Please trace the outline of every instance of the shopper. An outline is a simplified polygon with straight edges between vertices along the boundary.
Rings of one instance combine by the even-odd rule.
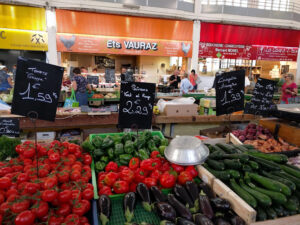
[[[198,87],[197,82],[198,78],[199,78],[197,74],[196,74],[194,69],[192,70],[191,71],[191,75],[190,73],[189,79],[192,85],[193,85],[193,89],[196,90],[197,90],[197,85]]]
[[[72,87],[75,91],[76,95],[76,99],[79,103],[79,106],[86,105],[88,105],[88,96],[86,90],[87,88],[90,92],[91,91],[91,87],[88,83],[86,78],[81,75],[81,72],[79,68],[75,68],[73,71],[74,77],[72,83]]]
[[[171,75],[169,79],[170,83],[170,87],[172,87],[176,89],[178,89],[178,85],[181,81],[180,77],[179,76],[179,72],[180,74],[179,70],[175,70],[173,75],[172,76]]]
[[[87,74],[88,72],[88,71],[85,67],[81,67],[80,69],[82,74]]]
[[[182,76],[184,76],[184,78],[181,82],[180,89],[180,93],[182,94],[186,94],[190,91],[194,89],[194,87],[191,82],[190,82],[188,78],[188,74],[186,73]]]
[[[7,74],[7,70],[5,66],[2,66],[1,70],[0,71],[0,91],[7,91],[7,90],[12,88],[13,85],[11,77]]]
[[[290,73],[286,74],[285,73],[284,79],[285,77],[285,82],[282,87],[282,93],[280,101],[281,99],[281,104],[288,104],[291,99],[296,97],[298,92],[296,83],[294,81],[294,75]]]
[[[121,70],[121,82],[125,82],[126,80],[126,75],[127,69],[124,67],[122,67]]]

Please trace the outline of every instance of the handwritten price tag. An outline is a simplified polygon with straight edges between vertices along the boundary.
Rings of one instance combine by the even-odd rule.
[[[19,119],[13,118],[0,118],[0,136],[3,135],[14,137],[19,137],[20,133],[19,126]]]
[[[132,128],[132,126],[136,126],[139,129],[147,129],[151,128],[152,120],[153,107],[155,96],[155,84],[151,83],[145,83],[131,82],[129,83],[125,82],[121,84],[120,102],[119,115],[119,128]]]

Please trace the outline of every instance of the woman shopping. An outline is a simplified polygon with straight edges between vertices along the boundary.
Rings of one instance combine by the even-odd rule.
[[[191,75],[190,73],[189,79],[191,83],[193,86],[193,90],[197,90],[197,85],[198,87],[197,83],[198,75],[196,74],[194,69],[192,70],[191,71]]]
[[[79,103],[79,106],[86,105],[88,105],[88,96],[86,90],[87,88],[90,92],[91,91],[91,87],[88,83],[86,78],[81,75],[81,72],[79,68],[75,68],[73,71],[74,76],[73,79],[72,83],[72,87],[75,91],[76,95],[76,99]]]
[[[284,75],[285,82],[282,86],[281,104],[289,104],[289,100],[291,100],[296,97],[298,92],[296,83],[294,81],[294,75],[290,73]]]

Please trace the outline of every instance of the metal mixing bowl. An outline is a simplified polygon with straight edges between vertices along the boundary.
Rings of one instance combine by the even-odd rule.
[[[178,136],[171,141],[169,145],[165,150],[165,156],[167,160],[173,163],[186,166],[189,165],[198,165],[204,163],[209,154],[209,149],[204,145],[202,141],[195,137],[191,136]]]

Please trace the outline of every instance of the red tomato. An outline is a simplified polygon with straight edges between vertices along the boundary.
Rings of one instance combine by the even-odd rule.
[[[12,212],[17,214],[22,212],[28,209],[30,205],[30,201],[28,200],[22,200],[24,201],[13,203],[11,206],[11,210]]]
[[[57,197],[56,199],[54,199],[51,203],[52,206],[58,207],[60,204],[59,200],[58,199]]]
[[[62,145],[60,141],[56,140],[55,140],[51,142],[50,147],[53,148],[53,147],[56,148],[60,147]]]
[[[0,204],[2,204],[5,200],[5,198],[3,194],[1,192],[0,197]],[[15,190],[14,188],[13,190]]]
[[[53,216],[52,216],[49,218],[48,225],[61,225],[63,221],[61,220],[64,219],[59,217]],[[44,221],[47,222],[48,218],[48,216],[47,214],[47,219]]]
[[[46,177],[49,173],[49,171],[45,169],[41,169],[38,171],[39,177],[43,178],[41,177]]]
[[[61,156],[67,156],[69,153],[68,149],[64,149],[61,153]]]
[[[69,143],[68,149],[70,153],[74,153],[77,148],[77,145],[73,143]]]
[[[178,183],[182,185],[186,185],[184,184],[188,181],[192,181],[193,179],[193,178],[189,171],[184,171],[180,173],[178,177]]]
[[[47,215],[48,215],[48,212],[49,208],[48,203],[43,201],[40,201],[36,203],[32,206],[32,211],[35,215],[38,218],[42,218]]]
[[[17,195],[18,193],[19,192],[15,189],[10,189],[8,190],[7,190],[5,194],[6,196],[7,199],[10,195]],[[3,195],[2,193],[1,195]]]
[[[115,193],[119,194],[123,193],[127,193],[129,190],[129,185],[127,181],[116,181],[113,186],[114,190]]]
[[[72,213],[77,215],[79,216],[83,216],[85,214],[86,210],[85,206],[81,203],[83,202],[81,201],[79,202],[73,206],[72,211]]]
[[[7,212],[11,211],[10,210],[10,204],[7,202],[5,202],[1,204],[0,207],[0,213],[3,215]]]
[[[80,223],[79,216],[76,214],[69,214],[64,220],[64,224],[67,225],[80,225]]]
[[[165,172],[165,173],[161,175],[160,179],[160,183],[163,188],[171,188],[175,185],[176,181],[176,177],[168,172]]]
[[[105,186],[100,189],[99,190],[99,195],[105,194],[108,195],[112,195],[112,192],[110,187],[106,186]],[[1,206],[0,208],[1,210]]]
[[[66,203],[70,201],[72,197],[72,194],[71,190],[65,190],[60,192],[59,193],[58,198],[60,203]]]
[[[51,202],[55,200],[58,196],[58,195],[57,191],[53,190],[45,190],[42,194],[42,200],[47,202]]]
[[[93,199],[94,194],[92,189],[86,188],[82,193],[82,198],[88,200],[89,202],[92,198]]]
[[[131,169],[127,168],[123,169],[120,173],[120,177],[121,179],[130,183],[134,178],[134,173]]]
[[[71,212],[71,206],[68,204],[64,203],[63,205],[62,203],[56,211],[56,214],[60,216],[64,216],[64,217],[70,214]]]
[[[11,185],[11,179],[7,177],[4,177],[0,178],[0,189],[6,189],[10,187]]]
[[[17,178],[17,183],[20,183],[25,182],[29,180],[28,174],[24,173],[20,173]]]
[[[119,177],[118,173],[113,172],[109,172],[108,175],[107,173],[104,179],[104,182],[109,186],[113,186],[113,185],[118,178]]]
[[[34,148],[28,148],[24,150],[23,155],[25,158],[33,158],[35,156],[36,152]]]
[[[24,166],[31,165],[32,165],[32,160],[30,159],[25,159],[23,160]]]
[[[86,213],[90,210],[91,206],[90,201],[83,199],[80,203],[82,204],[84,209],[85,209],[85,213]]]
[[[79,158],[83,155],[82,154],[81,150],[77,148],[73,154],[77,157],[75,158]]]
[[[186,171],[188,171],[194,179],[196,177],[198,176],[198,173],[194,166],[187,166],[185,170]]]
[[[41,146],[38,150],[38,155],[41,156],[47,156],[47,149],[46,148]]]
[[[72,200],[76,200],[80,201],[82,196],[81,191],[77,189],[73,190],[71,192],[71,202]]]
[[[23,170],[23,166],[21,165],[13,165],[12,168],[13,171],[16,172],[21,172]]]
[[[5,175],[13,172],[13,169],[10,167],[4,167],[0,169],[0,176],[4,176]]]
[[[69,173],[65,171],[63,171],[57,174],[58,180],[60,183],[65,183],[69,181]]]
[[[81,174],[80,171],[75,170],[75,171],[72,172],[70,176],[70,179],[73,181],[77,181],[81,178]]]
[[[76,156],[72,154],[69,154],[64,160],[64,164],[67,165],[73,165],[76,160]]]
[[[157,184],[157,180],[154,178],[148,177],[144,179],[143,183],[146,184],[147,187],[149,188],[153,186],[156,186]]]
[[[60,161],[60,154],[58,153],[53,153],[49,155],[49,159],[51,163],[56,163]]]
[[[33,211],[27,210],[25,211],[24,211],[18,215],[15,219],[15,225],[30,225],[34,224],[35,216],[32,212]]]
[[[80,224],[89,223],[88,219],[86,218],[88,217],[83,217],[85,216],[81,217],[80,218]]]
[[[44,189],[50,189],[54,188],[57,184],[57,177],[55,176],[51,177],[48,177],[43,184]]]
[[[83,163],[86,165],[90,165],[92,161],[92,157],[88,154],[85,154],[83,157]]]

